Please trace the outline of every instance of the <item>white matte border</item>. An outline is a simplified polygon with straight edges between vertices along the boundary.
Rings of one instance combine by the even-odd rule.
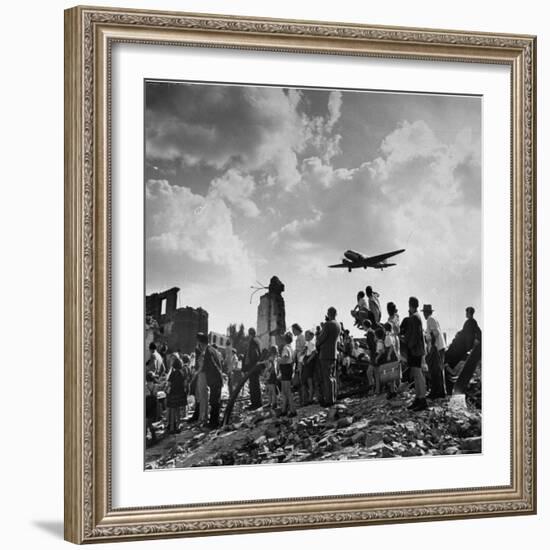
[[[112,145],[113,268],[112,277],[113,314],[112,357],[112,492],[114,508],[352,494],[507,485],[510,481],[510,254],[510,69],[504,66],[463,63],[414,61],[310,54],[291,54],[188,47],[115,44],[113,48]],[[143,143],[144,79],[166,79],[409,91],[483,95],[483,109],[483,278],[485,323],[483,348],[492,350],[483,365],[483,455],[472,455],[269,465],[198,468],[143,471],[143,326],[144,318],[143,251]]]

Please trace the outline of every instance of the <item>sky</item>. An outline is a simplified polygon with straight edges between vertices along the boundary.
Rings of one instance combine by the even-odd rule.
[[[147,294],[176,286],[180,288],[179,306],[203,307],[209,314],[209,330],[223,333],[231,322],[255,327],[260,291],[251,298],[251,286],[266,285],[273,274],[284,282],[287,326],[297,321],[304,329],[318,325],[330,305],[337,308],[339,320],[351,329],[350,311],[355,305],[357,292],[370,284],[380,295],[384,316],[386,302],[395,301],[402,319],[407,313],[408,296],[417,296],[421,304],[430,303],[443,330],[453,333],[463,325],[465,307],[474,306],[482,323],[481,280],[481,98],[407,93],[151,81],[146,83],[145,128],[145,276]],[[329,269],[327,265],[339,263],[348,248],[368,256],[402,248],[407,250],[393,260],[397,265],[382,271]]]

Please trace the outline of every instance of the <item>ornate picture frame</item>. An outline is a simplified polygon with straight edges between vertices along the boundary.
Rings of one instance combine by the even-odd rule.
[[[532,36],[356,25],[349,24],[84,7],[74,7],[65,12],[65,492],[65,539],[75,543],[99,542],[298,529],[497,516],[536,513],[536,92],[536,38]],[[111,207],[111,50],[115,43],[127,43],[356,56],[506,65],[511,70],[511,152],[510,183],[512,192],[511,219],[511,427],[511,484],[504,486],[305,498],[230,502],[196,505],[113,508],[111,457],[111,250],[110,231],[113,213]]]

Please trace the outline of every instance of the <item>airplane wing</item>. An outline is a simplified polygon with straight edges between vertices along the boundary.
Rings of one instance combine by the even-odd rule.
[[[343,263],[339,264],[336,264],[328,266],[330,268],[347,268],[351,267],[351,264],[348,264]]]
[[[379,255],[366,258],[368,265],[376,264],[385,260],[386,259],[401,253],[405,251],[405,249],[401,249],[399,250],[382,254]]]

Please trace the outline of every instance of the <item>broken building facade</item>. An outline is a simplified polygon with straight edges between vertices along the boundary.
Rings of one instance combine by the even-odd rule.
[[[158,325],[158,330],[150,331],[150,321],[146,321],[146,342],[165,343],[170,351],[180,350],[184,353],[192,353],[196,346],[196,335],[199,331],[208,334],[208,312],[201,308],[183,307],[177,308],[179,288],[175,287],[160,293],[156,293],[146,296],[146,316],[152,318]]]
[[[228,335],[211,331],[211,332],[208,333],[208,340],[209,344],[218,346],[219,347],[225,347],[228,341],[230,343],[230,339]]]

